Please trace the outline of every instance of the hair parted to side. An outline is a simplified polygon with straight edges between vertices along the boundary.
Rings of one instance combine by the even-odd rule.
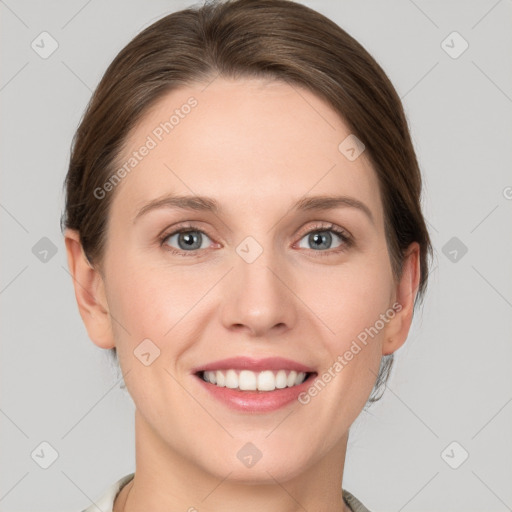
[[[401,275],[405,249],[415,240],[420,246],[420,281],[415,303],[423,299],[427,283],[432,247],[420,204],[422,183],[420,171],[400,98],[383,70],[363,46],[330,19],[308,7],[290,0],[214,0],[167,15],[145,29],[121,50],[109,66],[90,100],[73,140],[68,172],[65,180],[66,200],[61,226],[79,231],[84,252],[92,266],[101,272],[110,208],[116,190],[99,200],[94,194],[117,170],[117,161],[127,137],[151,106],[172,90],[195,83],[208,83],[220,76],[233,79],[249,77],[278,80],[304,87],[328,102],[361,141],[376,173],[384,209],[386,237],[393,274],[398,281]],[[392,367],[393,353],[382,357],[380,369],[369,403],[380,400]]]

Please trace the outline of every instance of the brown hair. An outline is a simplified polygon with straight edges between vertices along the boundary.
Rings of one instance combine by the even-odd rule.
[[[77,230],[86,256],[91,264],[101,271],[109,211],[115,190],[100,200],[93,193],[113,176],[118,158],[130,132],[154,103],[175,88],[193,83],[209,82],[219,75],[229,78],[248,77],[275,79],[305,87],[328,102],[361,141],[377,175],[384,209],[386,238],[393,272],[396,279],[401,277],[404,251],[414,240],[420,244],[420,281],[415,303],[423,298],[428,276],[428,255],[432,256],[432,247],[420,206],[421,176],[400,98],[382,68],[361,45],[334,22],[309,7],[290,0],[213,0],[166,16],[146,28],[121,50],[109,66],[92,96],[73,140],[69,168],[65,181],[66,201],[61,226]],[[382,358],[380,370],[369,403],[380,399],[393,363],[393,353]]]

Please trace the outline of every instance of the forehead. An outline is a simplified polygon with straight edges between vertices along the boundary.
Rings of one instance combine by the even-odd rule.
[[[355,161],[349,160],[338,146],[352,133],[337,113],[323,100],[306,89],[278,81],[266,81],[258,79],[230,80],[218,78],[209,84],[195,84],[174,90],[159,100],[133,129],[117,162],[117,169],[123,166],[126,171],[117,187],[113,210],[124,217],[133,219],[140,208],[149,201],[170,193],[215,197],[225,211],[243,205],[253,212],[279,205],[283,209],[306,195],[337,194],[351,195],[368,204],[377,220],[382,215],[377,178],[364,151]]]

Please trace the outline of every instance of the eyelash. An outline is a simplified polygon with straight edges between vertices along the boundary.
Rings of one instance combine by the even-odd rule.
[[[342,243],[340,247],[333,250],[319,251],[311,250],[321,257],[339,253],[346,251],[354,245],[354,239],[344,230],[331,223],[326,224],[318,224],[308,231],[302,233],[299,239],[300,240],[307,235],[318,232],[330,231],[336,234],[341,239]],[[160,237],[159,236],[160,246],[163,247],[166,241],[172,236],[178,234],[196,231],[206,235],[208,238],[213,239],[204,230],[193,224],[188,223],[177,229]],[[187,257],[190,256],[197,256],[196,252],[202,249],[198,249],[191,251],[181,251],[171,248],[166,248],[165,250],[175,255]]]

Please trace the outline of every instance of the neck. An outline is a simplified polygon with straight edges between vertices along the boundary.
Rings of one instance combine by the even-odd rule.
[[[254,512],[264,510],[268,512],[295,512],[307,510],[317,510],[320,503],[323,512],[351,512],[342,499],[342,480],[348,435],[324,457],[305,470],[287,479],[273,477],[272,471],[265,471],[265,476],[260,478],[258,482],[229,478],[230,472],[222,477],[206,471],[175,451],[162,440],[136,411],[135,415],[136,441],[136,469],[134,478],[121,490],[114,504],[113,512],[133,512],[141,510],[152,510],[152,512],[166,512],[170,510],[182,510],[190,512],[224,512],[239,511],[242,503],[245,512]]]

